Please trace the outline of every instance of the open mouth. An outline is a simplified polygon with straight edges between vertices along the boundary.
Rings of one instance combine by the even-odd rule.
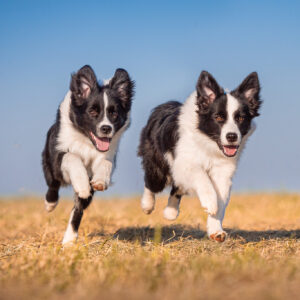
[[[98,151],[105,152],[109,150],[110,144],[111,139],[106,137],[102,137],[100,138],[96,136],[91,132],[90,133],[90,134]]]
[[[235,156],[239,147],[240,146],[236,146],[226,145],[228,146],[223,145],[222,148],[223,148],[223,152],[227,157],[231,157]]]

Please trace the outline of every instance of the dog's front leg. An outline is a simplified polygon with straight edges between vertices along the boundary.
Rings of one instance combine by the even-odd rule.
[[[222,227],[222,223],[224,218],[226,208],[229,201],[231,187],[232,183],[231,179],[234,171],[232,170],[223,170],[218,168],[214,168],[211,173],[211,178],[216,190],[218,199],[218,212],[214,215],[209,215],[207,221],[207,233],[210,238],[219,242],[225,241],[227,235],[225,231],[224,231]]]
[[[195,177],[187,179],[190,180],[194,181],[194,188],[201,203],[201,204],[209,215],[214,215],[216,214],[218,210],[218,206],[217,195],[213,185],[207,173],[203,170],[198,170],[196,174],[192,177]]]
[[[62,161],[61,168],[64,179],[66,182],[72,185],[75,192],[79,197],[83,199],[87,199],[91,194],[91,189],[88,175],[85,167],[80,157],[72,153],[68,152],[68,153],[64,154]]]
[[[113,164],[112,161],[106,159],[102,159],[98,161],[93,162],[92,169],[93,176],[91,182],[91,184],[94,190],[103,191],[107,189],[109,185],[111,180],[111,176],[113,168]]]

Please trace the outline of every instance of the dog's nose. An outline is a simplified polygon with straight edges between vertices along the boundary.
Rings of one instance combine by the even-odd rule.
[[[103,134],[108,134],[112,131],[112,127],[108,125],[102,125],[100,129]]]
[[[238,137],[238,135],[236,133],[230,132],[226,134],[226,139],[229,141],[227,142],[231,142],[232,143],[237,141]]]

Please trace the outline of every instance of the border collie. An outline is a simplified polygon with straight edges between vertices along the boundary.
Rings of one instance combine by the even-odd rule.
[[[184,194],[195,193],[208,214],[207,227],[208,236],[213,240],[223,242],[227,236],[221,225],[229,199],[233,176],[237,167],[238,160],[247,139],[255,129],[252,119],[259,115],[258,111],[261,104],[259,93],[260,87],[257,73],[253,72],[234,90],[226,94],[211,74],[203,70],[197,82],[196,89],[183,104],[175,101],[170,101],[155,108],[141,134],[138,154],[142,159],[142,165],[145,173],[144,177],[145,187],[141,202],[142,210],[149,215],[154,210],[155,202],[155,194],[160,192],[168,185],[172,186],[167,206],[164,210],[164,217],[169,220],[175,220],[179,213],[179,206],[181,198]]]
[[[46,210],[50,212],[55,208],[58,202],[58,192],[60,187],[71,184],[75,192],[75,204],[71,214],[68,226],[63,239],[63,244],[75,241],[78,235],[78,230],[83,214],[83,210],[89,207],[95,190],[102,191],[108,188],[115,163],[115,159],[120,139],[124,131],[128,128],[130,121],[130,112],[132,99],[134,92],[134,83],[124,69],[117,69],[113,77],[105,85],[100,85],[97,81],[96,75],[90,66],[86,65],[71,77],[70,90],[66,95],[58,110],[56,121],[48,131],[46,143],[42,156],[42,162],[44,174],[48,188],[45,203]]]

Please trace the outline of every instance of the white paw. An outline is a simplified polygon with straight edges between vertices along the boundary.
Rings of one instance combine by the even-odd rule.
[[[142,202],[142,209],[145,214],[150,214],[152,213],[154,209],[154,205],[148,205],[150,206],[145,205],[144,206]]]
[[[72,229],[68,227],[67,231],[65,233],[62,243],[62,245],[71,245],[76,242],[76,241],[78,237],[78,233],[73,231]]]
[[[94,176],[90,183],[94,190],[101,191],[103,191],[107,189],[109,185],[110,181],[110,179],[108,178],[94,178]]]
[[[218,206],[217,201],[211,201],[207,203],[204,206],[206,212],[210,215],[216,215],[218,211]]]
[[[53,211],[56,207],[58,203],[58,201],[54,202],[48,202],[46,199],[45,202],[44,201],[46,211],[49,212]]]
[[[222,230],[223,231],[219,231],[215,233],[209,234],[209,238],[212,240],[216,241],[220,243],[225,241],[226,240],[227,234],[226,232]]]
[[[141,200],[141,205],[142,209],[145,214],[151,214],[155,207],[155,200],[154,196],[144,194]]]
[[[163,214],[164,212],[164,218],[165,218],[171,221],[176,219],[177,218],[179,214],[179,210],[173,207],[172,207],[166,206],[168,207],[165,207]]]

